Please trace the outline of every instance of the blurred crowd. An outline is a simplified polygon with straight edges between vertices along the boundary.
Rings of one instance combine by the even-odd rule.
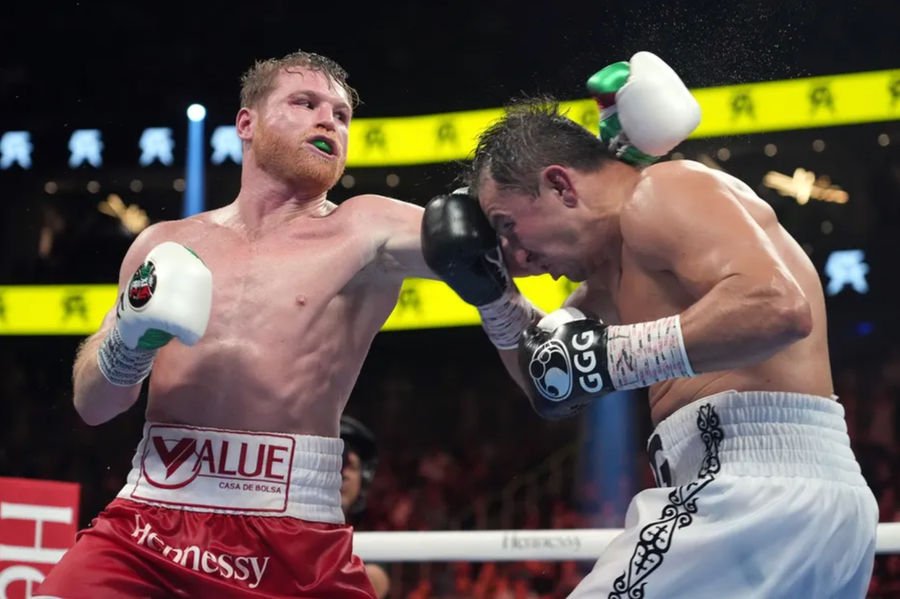
[[[522,460],[523,448],[548,452],[564,447],[566,430],[555,440],[559,445],[540,443],[542,422],[528,430],[496,429],[494,435],[481,439],[477,446],[456,443],[436,444],[420,454],[393,450],[396,445],[388,444],[373,485],[369,509],[356,524],[358,530],[430,530],[511,527],[520,529],[622,527],[625,514],[615,502],[597,499],[612,494],[596,487],[598,483],[575,476],[565,477],[555,484],[543,483],[537,491],[525,492],[523,502],[491,502],[498,484],[513,485],[516,478],[527,478],[528,460]],[[879,501],[881,522],[900,522],[900,472],[898,458],[900,427],[900,346],[895,346],[877,359],[850,360],[834,368],[835,392],[844,407],[852,445],[865,476]],[[555,599],[565,597],[593,564],[578,562],[501,562],[493,563],[414,564],[394,565],[394,597],[413,599],[501,598],[506,599]],[[868,597],[877,598],[900,597],[900,555],[881,555],[877,559]],[[637,489],[654,484],[644,453],[638,459]],[[561,460],[552,466],[575,470],[576,461]],[[509,413],[510,421],[533,421],[525,415]],[[482,513],[483,517],[465,518],[474,512]],[[498,396],[510,390],[497,389]]]
[[[449,333],[429,333],[448,347],[411,367],[421,340],[409,334],[392,334],[377,342],[347,410],[375,430],[380,449],[379,464],[364,512],[353,523],[359,531],[399,531],[491,528],[556,529],[623,526],[624,514],[620,502],[603,500],[614,493],[579,475],[584,419],[548,423],[538,418],[499,367],[475,328]],[[142,429],[142,405],[96,429],[80,423],[70,403],[70,366],[79,338],[10,338],[0,349],[2,443],[0,447],[0,475],[75,481],[82,484],[81,526],[85,525],[121,488]],[[898,345],[875,360],[847,361],[834,367],[836,393],[846,410],[851,442],[865,474],[878,499],[882,522],[900,521],[900,475],[897,457],[900,426],[900,349]],[[592,567],[590,562],[535,562],[382,564],[391,576],[391,597],[407,599],[554,599],[564,597]],[[900,597],[900,554],[878,557],[869,597]],[[638,468],[632,488],[640,489],[653,484],[645,454],[639,449]],[[642,423],[637,432],[643,440],[649,432],[649,423]]]

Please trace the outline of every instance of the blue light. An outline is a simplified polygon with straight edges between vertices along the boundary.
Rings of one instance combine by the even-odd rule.
[[[874,323],[866,321],[863,321],[856,324],[856,334],[860,336],[866,336],[870,334],[874,331]]]
[[[190,105],[187,110],[187,115],[190,120],[195,122],[204,120],[206,116],[206,110],[204,106],[200,104],[195,103]]]
[[[601,401],[595,401],[586,411],[585,425],[589,428],[581,443],[582,460],[581,471],[582,482],[593,483],[599,490],[599,505],[587,509],[597,509],[596,517],[600,515],[603,503],[612,507],[617,519],[623,519],[632,495],[640,489],[635,475],[637,471],[635,417],[636,393],[632,391],[620,391],[606,395]]]
[[[187,157],[185,177],[185,187],[182,216],[186,217],[196,214],[205,210],[205,175],[204,152],[204,122],[206,111],[201,104],[192,104],[187,111],[189,119],[187,141]]]
[[[835,250],[829,255],[824,268],[826,275],[830,278],[825,292],[830,296],[836,295],[849,285],[857,294],[868,294],[869,287],[866,277],[870,270],[869,266],[865,261],[865,252],[861,249]]]

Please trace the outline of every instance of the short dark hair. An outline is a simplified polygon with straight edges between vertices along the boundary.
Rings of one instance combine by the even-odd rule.
[[[334,80],[347,94],[350,101],[351,107],[355,108],[359,103],[359,97],[357,91],[347,83],[348,74],[337,62],[327,57],[314,53],[299,50],[277,59],[274,58],[258,61],[241,76],[241,107],[253,107],[266,98],[270,91],[274,88],[276,79],[279,73],[283,71],[289,72],[294,68],[303,68],[322,73]]]
[[[478,188],[484,173],[490,175],[501,189],[510,189],[537,195],[540,171],[547,166],[557,164],[587,171],[594,170],[615,159],[604,143],[586,129],[560,112],[559,102],[551,97],[543,96],[515,101],[506,107],[505,115],[490,126],[480,135],[472,162],[463,178],[473,196],[477,196]]]

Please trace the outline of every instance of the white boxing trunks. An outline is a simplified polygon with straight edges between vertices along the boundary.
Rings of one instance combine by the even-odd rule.
[[[700,598],[864,598],[873,569],[878,506],[850,447],[842,405],[828,398],[793,393],[728,391],[692,402],[661,422],[649,440],[648,450],[659,487],[642,491],[633,498],[626,515],[625,531],[613,540],[587,576],[571,594],[569,599]]]

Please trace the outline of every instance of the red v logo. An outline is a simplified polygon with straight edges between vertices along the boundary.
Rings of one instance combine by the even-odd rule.
[[[180,467],[189,457],[195,453],[196,445],[196,438],[181,438],[170,451],[166,446],[165,441],[161,436],[153,436],[153,443],[156,450],[166,468],[166,479]]]

